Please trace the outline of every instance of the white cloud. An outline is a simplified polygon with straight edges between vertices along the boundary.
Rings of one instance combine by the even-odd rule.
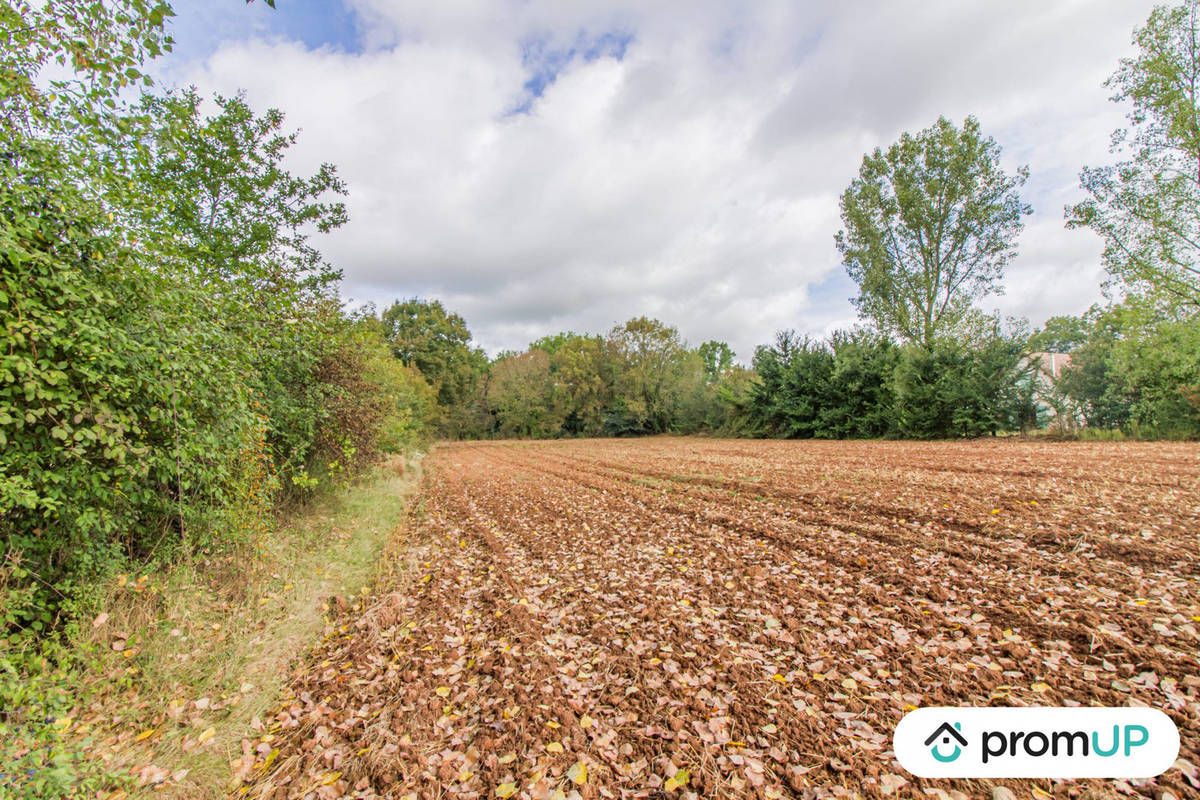
[[[1035,209],[1007,278],[1008,295],[986,303],[1040,324],[1049,314],[1080,312],[1099,297],[1099,242],[1089,233],[1062,229],[1062,206],[1078,197],[1076,174],[1083,164],[1105,161],[1108,135],[1123,120],[1100,84],[1128,49],[1129,34],[1148,14],[1151,2],[1008,2],[755,3],[738,9],[724,3],[395,2],[355,0],[364,35],[364,51],[351,53],[258,36],[227,42],[202,58],[179,58],[164,65],[168,78],[226,92],[243,86],[256,108],[278,107],[303,131],[292,162],[298,172],[332,161],[350,185],[350,224],[323,241],[323,251],[346,274],[345,295],[381,303],[411,295],[438,296],[466,317],[478,340],[492,352],[562,329],[600,331],[643,312],[677,325],[691,342],[724,338],[745,358],[783,326],[818,333],[855,321],[832,236],[839,227],[837,200],[866,152],[945,114],[958,120],[972,112],[1001,144],[1009,165],[1030,164],[1026,195]],[[534,98],[524,85],[554,58],[568,63]],[[614,37],[589,58],[583,53],[605,33]],[[179,38],[194,24],[183,2]]]

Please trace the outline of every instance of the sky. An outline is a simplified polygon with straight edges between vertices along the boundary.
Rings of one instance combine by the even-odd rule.
[[[1102,298],[1101,240],[1091,232],[1063,228],[1063,207],[1083,198],[1077,177],[1082,166],[1110,163],[1110,135],[1125,119],[1104,85],[1154,4],[1140,0],[1019,0],[965,3],[960,0],[764,0],[760,2],[605,0],[277,0],[277,10],[236,0],[174,0],[176,50],[152,67],[159,84],[227,94],[243,89],[254,109],[280,108],[300,135],[287,163],[293,173],[308,174],[330,161],[348,184],[349,224],[314,242],[344,275],[342,294],[349,303],[385,305],[408,297],[437,298],[466,319],[477,343],[493,354],[561,330],[602,333],[632,317],[647,315],[676,326],[688,342],[728,341],[743,362],[784,327],[818,336],[856,324],[855,292],[834,245],[840,197],[868,152],[947,117],[958,123],[971,114],[1000,146],[1006,169],[1030,168],[1022,196],[1033,208],[998,296],[984,298],[980,307],[1041,325],[1051,315],[1080,313]]]

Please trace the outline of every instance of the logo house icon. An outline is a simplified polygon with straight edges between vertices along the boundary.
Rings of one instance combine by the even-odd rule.
[[[967,746],[967,741],[961,734],[961,723],[955,722],[952,727],[950,723],[943,723],[924,742],[925,746],[930,746],[932,756],[940,762],[947,763],[955,761],[961,754],[961,748]],[[949,745],[952,739],[956,741],[952,753],[944,756],[939,750],[939,745]]]

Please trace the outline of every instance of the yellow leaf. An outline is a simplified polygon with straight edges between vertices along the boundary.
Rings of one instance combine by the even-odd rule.
[[[546,752],[555,753],[563,753],[564,749],[562,744],[558,742],[551,742],[545,746]]]
[[[581,762],[576,762],[567,772],[568,778],[576,785],[584,785],[587,781],[587,767]]]
[[[1051,686],[1043,682],[1039,682],[1032,684],[1031,689],[1036,693],[1044,693],[1051,690]]]
[[[446,698],[450,693],[451,689],[447,686],[441,686],[436,688],[435,692],[439,697]]]
[[[772,680],[773,680],[779,683],[787,683],[788,679],[781,674],[777,673],[773,675]]]
[[[672,793],[678,788],[678,784],[673,777],[667,779],[664,783],[663,787],[665,792]]]
[[[690,779],[690,774],[688,770],[684,769],[679,769],[673,777],[673,778],[678,786],[684,786],[688,784]]]
[[[587,729],[593,725],[594,721],[589,715],[585,714],[579,718],[580,727]]]
[[[134,740],[139,742],[143,741],[153,735],[157,731],[154,729],[149,729],[139,734]]]
[[[520,705],[513,705],[515,706],[508,707],[504,709],[503,714],[504,719],[510,719],[514,717],[519,713],[520,709]]]
[[[509,764],[516,760],[517,756],[515,753],[509,753],[499,757],[498,762],[503,765]]]
[[[327,786],[332,784],[338,780],[342,773],[338,771],[326,774],[320,781],[320,785]]]
[[[211,726],[203,731],[198,737],[198,742],[202,744],[213,738],[216,732],[214,727]]]
[[[841,684],[842,687],[848,690],[853,690],[857,689],[857,684],[855,680],[851,678],[847,678],[842,681]]]
[[[457,781],[464,783],[470,780],[470,779],[474,774],[467,766],[463,766],[460,770],[456,777]]]
[[[73,722],[72,718],[68,716],[55,719],[54,726],[57,728],[64,731],[70,728]]]
[[[560,723],[553,721],[549,721],[545,724],[552,729],[556,729],[561,727]]]
[[[498,797],[503,798],[508,798],[515,794],[517,790],[516,784],[512,782],[506,782],[497,786],[495,792]]]

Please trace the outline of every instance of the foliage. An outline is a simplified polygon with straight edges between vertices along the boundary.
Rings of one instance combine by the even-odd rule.
[[[749,404],[750,431],[760,434],[793,438],[866,438],[892,436],[921,439],[979,435],[1018,429],[1029,423],[1032,413],[1031,366],[1022,363],[1023,337],[984,330],[965,345],[960,339],[938,339],[930,349],[914,344],[899,347],[877,334],[861,331],[835,334],[828,343],[799,337],[789,330],[779,333],[774,346],[760,347],[753,362],[758,376]]]
[[[613,392],[612,365],[608,358],[608,349],[602,336],[565,333],[539,340],[531,346],[549,353],[551,370],[563,412],[563,433],[570,435],[597,436],[603,431],[605,412],[611,401]]]
[[[1055,316],[1048,319],[1042,328],[1034,332],[1030,338],[1029,347],[1032,352],[1069,353],[1088,340],[1089,327],[1085,318],[1069,316]]]
[[[1065,369],[1060,381],[1062,389],[1091,428],[1122,429],[1134,436],[1194,437],[1200,434],[1200,401],[1196,394],[1200,383],[1200,318],[1171,303],[1154,303],[1147,300],[1132,299],[1105,309],[1095,309],[1086,317],[1090,325],[1088,341],[1073,351],[1071,365]]]
[[[342,205],[324,200],[345,190],[328,164],[310,179],[292,176],[281,163],[295,136],[281,134],[282,114],[255,115],[241,97],[217,98],[217,114],[204,118],[195,90],[127,102],[122,90],[142,81],[141,61],[170,45],[161,28],[170,7],[131,0],[114,3],[3,6],[5,47],[0,120],[0,306],[5,313],[0,368],[0,529],[37,591],[17,603],[17,625],[37,634],[79,604],[82,586],[126,559],[158,559],[237,542],[261,527],[285,487],[310,486],[314,459],[346,469],[377,451],[380,433],[402,410],[383,401],[383,386],[413,378],[351,375],[333,366],[366,366],[354,326],[346,323],[336,301],[336,274],[308,242],[307,230],[328,231],[346,219]],[[76,72],[39,90],[38,71],[56,60]]]
[[[876,438],[888,435],[892,429],[892,409],[894,402],[894,387],[891,379],[898,359],[898,349],[890,340],[867,331],[856,331],[848,333],[836,332],[829,343],[834,355],[834,367],[829,379],[826,402],[820,414],[823,435],[835,438]]]
[[[202,295],[180,312],[218,328],[221,337],[212,343],[220,360],[238,372],[249,389],[266,405],[270,427],[269,442],[286,486],[305,469],[317,436],[322,395],[312,378],[333,336],[337,315],[334,301],[338,276],[309,242],[308,231],[328,232],[346,221],[344,205],[323,198],[346,193],[332,166],[325,164],[309,179],[290,175],[282,163],[297,134],[282,134],[283,114],[275,109],[256,117],[242,96],[214,98],[218,114],[202,118],[200,94],[194,90],[142,98],[140,108],[145,121],[139,142],[149,155],[137,179],[157,201],[142,210],[149,229],[172,234],[147,238],[157,263],[171,265],[182,280],[205,288]]]
[[[1032,378],[1034,366],[1023,362],[1024,342],[1021,336],[1005,336],[996,331],[969,348],[957,339],[938,340],[931,350],[911,345],[903,348],[895,373],[895,432],[902,437],[923,439],[977,436],[1022,429],[1034,421]]]
[[[721,376],[729,371],[733,366],[734,353],[727,343],[720,341],[713,340],[702,343],[696,350],[702,360],[706,379],[711,382],[718,380]]]
[[[393,358],[378,320],[369,314],[354,318],[336,318],[337,330],[330,347],[316,367],[315,376],[321,391],[320,404],[322,414],[314,443],[314,451],[325,470],[331,474],[353,475],[387,452],[403,452],[423,447],[436,414],[436,396],[418,370]]]
[[[492,365],[487,396],[488,403],[496,417],[498,434],[505,437],[544,438],[555,435],[561,431],[565,418],[551,373],[551,357],[542,349],[532,349],[524,353],[501,358]]]
[[[611,329],[608,338],[609,355],[615,367],[614,402],[606,417],[606,431],[614,435],[668,432],[671,428],[679,398],[679,383],[686,369],[686,349],[676,329],[659,321],[639,316]]]
[[[89,761],[79,744],[68,740],[66,734],[71,722],[69,714],[74,702],[72,675],[63,665],[67,658],[58,645],[46,645],[39,651],[18,649],[0,646],[0,797],[56,798],[82,796],[103,787],[102,765]],[[0,578],[0,590],[5,587]]]
[[[447,311],[440,301],[412,298],[394,303],[380,314],[386,337],[396,358],[417,368],[435,389],[441,410],[439,429],[445,435],[454,437],[483,434],[479,417],[486,388],[480,381],[487,369],[487,359],[482,350],[471,346],[471,334],[463,318],[455,313]]]
[[[884,153],[880,148],[864,157],[860,171],[840,199],[843,228],[835,240],[848,272],[862,290],[855,302],[861,315],[886,333],[930,348],[938,337],[951,333],[966,319],[975,300],[1000,291],[998,282],[1015,250],[1015,239],[1022,228],[1021,217],[1032,212],[1017,194],[1029,174],[1024,166],[1011,175],[1000,167],[1000,149],[993,139],[982,136],[978,122],[969,116],[960,130],[944,117],[914,136],[906,133]]]
[[[1171,304],[1200,309],[1200,220],[1195,212],[1200,203],[1200,41],[1200,0],[1185,0],[1179,5],[1157,7],[1132,39],[1138,51],[1136,57],[1124,59],[1105,85],[1115,90],[1112,100],[1129,103],[1128,127],[1114,132],[1111,151],[1123,159],[1112,166],[1084,168],[1079,178],[1090,198],[1067,210],[1068,226],[1093,228],[1104,240],[1104,262],[1110,273],[1127,291],[1152,295]]]
[[[753,391],[754,416],[759,429],[766,435],[794,438],[812,438],[822,432],[820,415],[825,403],[825,395],[834,366],[834,357],[824,343],[798,337],[793,330],[778,332],[774,345],[761,347],[756,352],[752,363],[760,381]]]

